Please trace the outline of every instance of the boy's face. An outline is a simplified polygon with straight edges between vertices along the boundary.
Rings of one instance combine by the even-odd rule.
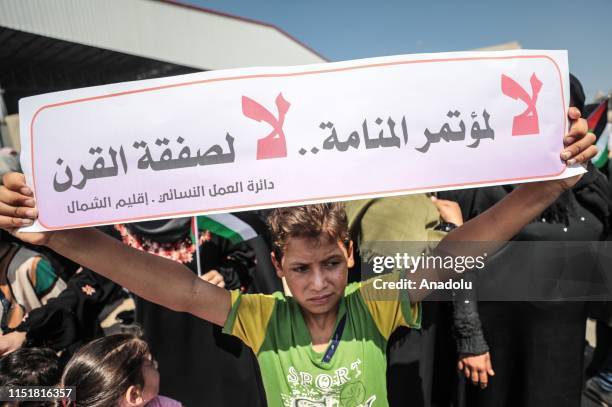
[[[294,298],[302,308],[313,314],[324,314],[334,310],[344,293],[348,276],[348,269],[354,265],[352,249],[352,241],[349,245],[348,250],[340,240],[334,241],[325,235],[323,235],[317,239],[311,238],[290,238],[280,262],[272,255],[273,263],[280,278],[284,277],[289,288]]]

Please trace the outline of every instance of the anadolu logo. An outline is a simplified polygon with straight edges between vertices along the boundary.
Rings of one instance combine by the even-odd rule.
[[[531,92],[531,96],[526,92],[524,88],[511,78],[503,74],[501,77],[501,85],[502,93],[514,99],[519,99],[524,102],[527,106],[526,110],[522,113],[514,117],[512,129],[512,136],[518,136],[535,134],[539,134],[539,121],[536,106],[538,95],[543,85],[534,72],[530,78]]]

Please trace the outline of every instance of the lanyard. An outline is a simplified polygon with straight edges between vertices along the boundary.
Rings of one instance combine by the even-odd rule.
[[[345,313],[342,318],[339,322],[337,326],[329,346],[326,351],[323,357],[322,361],[328,363],[336,352],[341,337],[345,326],[347,313]]]

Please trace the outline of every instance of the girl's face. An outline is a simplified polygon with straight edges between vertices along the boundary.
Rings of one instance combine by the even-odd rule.
[[[159,387],[160,377],[157,368],[157,363],[151,356],[144,361],[142,368],[142,374],[144,381],[144,385],[142,389],[138,386],[134,385],[130,387],[124,397],[119,404],[119,407],[142,407],[159,395]]]
[[[144,405],[159,395],[159,390],[160,376],[157,367],[157,361],[151,358],[146,360],[143,365],[142,369],[142,373],[144,380],[144,386],[142,396],[144,400]]]

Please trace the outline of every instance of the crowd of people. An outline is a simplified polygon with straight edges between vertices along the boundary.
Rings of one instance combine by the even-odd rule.
[[[610,163],[601,171],[591,165],[595,139],[580,116],[585,96],[573,79],[569,119],[573,122],[560,158],[568,163],[589,163],[587,175],[544,182],[313,205],[43,233],[23,233],[16,230],[37,218],[36,203],[21,173],[7,172],[0,188],[0,226],[5,230],[0,240],[0,386],[55,386],[76,389],[76,401],[22,402],[18,405],[135,406],[371,406],[578,406],[583,392],[612,406],[612,339],[607,302],[592,303],[586,298],[570,301],[482,301],[474,289],[454,292],[451,301],[425,301],[433,292],[420,288],[385,292],[383,299],[373,288],[373,276],[368,266],[376,256],[394,256],[398,247],[380,242],[414,242],[409,249],[414,254],[429,252],[463,257],[483,248],[496,255],[488,269],[501,285],[522,275],[539,275],[547,298],[558,298],[559,285],[547,284],[579,277],[595,285],[598,272],[587,272],[584,260],[576,267],[569,252],[547,254],[541,246],[532,245],[533,256],[503,243],[509,241],[593,242],[610,240],[612,209]],[[598,313],[598,350],[585,374],[585,326],[587,317]],[[422,268],[411,272],[410,278],[433,278],[440,282],[458,277],[448,270]],[[407,276],[405,269],[375,277],[394,283]],[[482,241],[478,248],[454,243]],[[115,321],[103,329],[102,319]]]

